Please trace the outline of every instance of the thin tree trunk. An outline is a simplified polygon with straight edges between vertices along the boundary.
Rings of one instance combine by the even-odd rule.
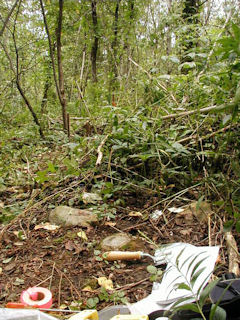
[[[167,55],[170,55],[171,54],[172,46],[172,36],[171,27],[172,26],[168,25],[167,34]],[[172,4],[172,0],[168,0],[167,4],[168,8],[168,15],[172,14],[171,13]]]
[[[91,51],[92,72],[92,76],[93,82],[97,83],[97,61],[98,43],[99,39],[98,30],[97,8],[97,0],[92,0],[91,4],[92,12],[92,18],[93,26],[94,38]]]
[[[64,91],[63,71],[62,67],[61,52],[61,36],[62,22],[63,0],[59,0],[59,15],[58,19],[57,38],[57,46],[58,66],[59,80],[57,80],[56,69],[53,49],[51,37],[48,26],[46,18],[45,11],[42,0],[39,0],[43,17],[45,29],[47,34],[49,46],[49,51],[52,64],[54,82],[55,82],[56,89],[59,100],[60,103],[62,108],[63,128],[66,133],[68,126],[67,120],[66,105],[66,101]]]
[[[113,65],[114,83],[116,80],[118,75],[117,72],[117,52],[118,34],[119,16],[119,7],[121,0],[117,0],[115,11],[114,20],[114,25],[113,30],[114,36],[112,44],[113,58]]]
[[[44,114],[45,112],[47,101],[48,95],[48,91],[51,85],[51,83],[49,75],[47,75],[46,81],[45,83],[43,96],[41,104],[41,113]]]
[[[39,121],[37,116],[32,107],[23,90],[18,79],[16,81],[16,85],[19,92],[28,108],[31,113],[34,120],[34,121],[39,128],[39,133],[42,139],[43,137],[44,139],[44,135]]]
[[[117,0],[115,9],[113,27],[113,40],[111,46],[111,50],[112,52],[110,62],[111,63],[112,75],[110,82],[110,96],[112,101],[111,102],[113,106],[116,106],[114,90],[115,91],[117,87],[117,82],[118,72],[117,68],[118,64],[118,50],[117,46],[118,42],[119,16],[119,8],[121,0]]]
[[[15,34],[16,30],[16,20],[20,9],[21,1],[20,1],[14,22],[14,26],[12,34],[15,51],[16,57],[16,71],[15,69],[11,58],[4,44],[2,44],[2,46],[7,57],[9,61],[11,69],[15,76],[15,82],[18,90],[24,101],[30,112],[32,116],[34,121],[38,127],[41,138],[45,138],[42,130],[41,125],[35,112],[30,102],[27,98],[22,88],[20,83],[19,62],[19,57],[18,48],[16,42]]]
[[[183,55],[181,61],[183,63],[187,62],[191,62],[193,60],[190,56],[186,55],[189,51],[195,47],[193,46],[197,46],[197,38],[199,37],[198,32],[195,26],[199,23],[199,19],[198,15],[200,8],[199,4],[199,0],[184,0],[184,5],[182,15],[182,19],[183,17],[184,21],[188,26],[187,32],[184,38],[183,43]],[[184,73],[188,73],[189,69],[183,69],[182,72]]]
[[[57,38],[57,51],[58,69],[59,87],[61,99],[62,111],[63,125],[64,131],[68,132],[68,124],[66,108],[66,100],[64,86],[64,77],[62,64],[61,47],[62,47],[61,42],[62,25],[63,13],[63,4],[64,0],[59,0],[59,8],[58,25],[56,34]]]

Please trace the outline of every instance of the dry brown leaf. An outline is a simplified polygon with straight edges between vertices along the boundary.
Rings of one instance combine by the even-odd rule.
[[[108,221],[104,223],[106,224],[104,225],[113,227],[117,224],[114,222],[113,222]]]
[[[142,213],[138,211],[131,211],[131,213],[130,211],[128,215],[134,217],[142,217]]]
[[[85,287],[81,290],[84,291],[88,292],[91,291],[89,292],[95,291],[91,288],[92,287],[88,285],[88,286]]]
[[[98,283],[99,285],[107,290],[113,290],[113,284],[112,280],[108,279],[105,277],[99,277],[98,279]]]
[[[14,245],[17,246],[23,246],[24,244],[25,243],[18,241],[20,242],[15,242]]]
[[[43,229],[50,231],[54,231],[60,228],[60,226],[52,224],[51,224],[48,222],[44,223],[43,223],[35,226],[34,229],[34,230]]]
[[[180,234],[182,234],[184,236],[189,236],[191,233],[192,229],[186,229],[188,230],[184,229],[186,230],[180,230]]]
[[[66,242],[65,245],[65,249],[71,251],[73,251],[75,248],[75,244],[70,240]]]

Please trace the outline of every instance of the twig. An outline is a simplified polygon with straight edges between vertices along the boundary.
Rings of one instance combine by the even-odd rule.
[[[44,283],[53,277],[51,276],[53,275],[50,276],[44,280],[36,284],[36,288],[37,287]]]
[[[55,266],[56,263],[54,261],[51,274],[49,286],[49,291],[51,289],[52,281],[54,272]]]
[[[102,161],[103,153],[101,150],[107,139],[109,135],[109,134],[105,136],[105,137],[100,144],[97,149],[98,157],[96,162],[96,166],[99,166],[100,165]]]
[[[74,289],[77,294],[79,299],[81,299],[81,296],[79,292],[75,286],[74,286],[72,282],[64,272],[63,272],[55,266],[56,271],[61,275],[63,275],[67,280],[70,284],[71,286],[71,292],[73,287],[73,289]],[[72,292],[72,297],[74,298],[73,294]]]
[[[121,287],[115,289],[116,291],[121,290],[127,290],[140,284],[150,279],[149,278],[148,276],[147,278],[145,278],[135,283],[128,284]]]
[[[225,127],[218,130],[214,132],[204,136],[204,137],[199,138],[200,141],[200,139],[203,140],[208,139],[218,134],[218,133],[225,132],[225,131],[230,129],[233,128],[233,125],[229,125]],[[193,135],[189,137],[184,138],[176,142],[181,143],[186,142],[186,141],[198,138],[200,136],[197,134],[195,135]],[[240,125],[238,124],[234,125],[236,126]]]
[[[127,231],[138,227],[146,224],[147,223],[149,222],[147,221],[141,223],[134,225],[133,225],[124,229],[123,230],[123,231]]]
[[[153,228],[158,232],[161,237],[163,237],[163,235],[160,229],[156,226],[154,224],[152,220],[153,219],[149,219],[150,222]]]
[[[61,304],[61,291],[62,277],[62,272],[60,275],[59,285],[58,294],[58,306],[62,305]]]
[[[209,213],[208,218],[208,236],[209,246],[212,246],[211,235],[211,216]]]
[[[239,264],[239,254],[237,245],[236,241],[231,232],[226,232],[225,237],[225,241],[226,239],[228,253],[229,267],[229,272],[232,273],[236,274],[238,276],[240,275]]]
[[[202,184],[202,182],[201,182],[199,183],[198,183],[192,186],[180,191],[175,194],[168,197],[159,201],[153,205],[147,208],[141,212],[142,214],[148,211],[149,211],[160,204],[161,203],[171,199],[176,199],[183,195],[183,194],[188,192],[190,190]]]

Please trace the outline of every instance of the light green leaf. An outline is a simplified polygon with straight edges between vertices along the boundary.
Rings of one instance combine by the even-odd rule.
[[[151,274],[156,274],[158,269],[154,266],[153,265],[149,265],[148,267],[147,265],[147,271]]]
[[[212,305],[211,311],[210,314],[209,320],[225,320],[227,319],[227,315],[225,310],[222,308],[216,305]]]

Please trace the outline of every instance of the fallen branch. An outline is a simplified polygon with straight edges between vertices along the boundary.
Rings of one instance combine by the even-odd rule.
[[[213,110],[217,111],[233,106],[230,104],[228,105],[212,106],[203,108],[201,109],[197,109],[189,111],[182,112],[178,113],[171,114],[164,116],[161,117],[162,121],[163,120],[173,119],[179,117],[186,116],[198,113],[208,113],[208,112]],[[158,120],[160,119],[155,119]]]
[[[203,140],[208,139],[218,134],[219,133],[225,132],[226,131],[234,127],[236,127],[231,124],[212,133],[208,134],[203,137],[198,137],[200,136],[196,134],[182,139],[176,142],[181,143],[186,142],[186,141],[194,139]],[[238,126],[238,124],[235,125]]]
[[[229,269],[228,269],[230,273],[234,273],[237,277],[238,276],[240,275],[239,264],[239,254],[237,245],[236,241],[231,232],[226,232],[225,234],[225,238],[227,246],[228,254],[229,265]]]
[[[105,137],[100,144],[97,149],[98,157],[96,162],[96,166],[99,166],[101,164],[103,156],[103,154],[101,150],[107,139],[109,135],[109,134],[105,136]]]

